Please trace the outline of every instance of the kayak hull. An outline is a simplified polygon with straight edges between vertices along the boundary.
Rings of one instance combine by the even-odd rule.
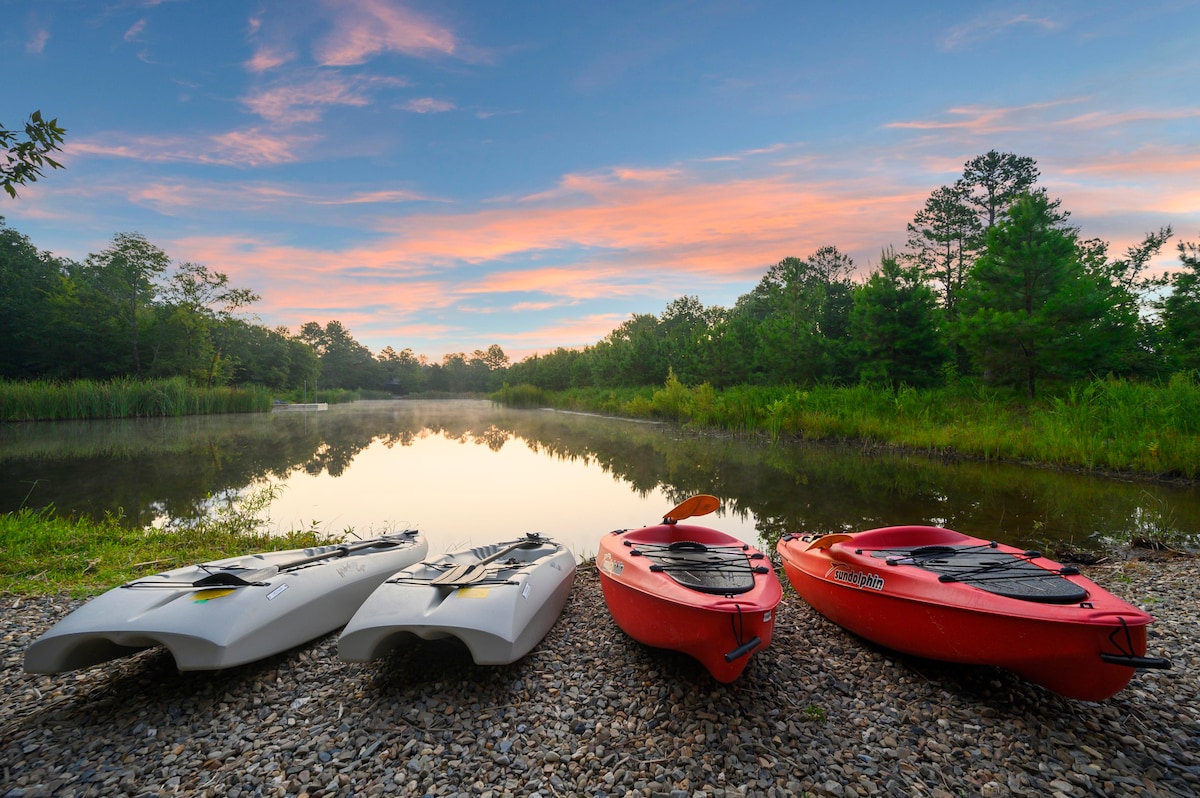
[[[515,662],[530,652],[547,634],[562,612],[572,587],[576,571],[575,556],[563,546],[540,536],[537,543],[516,541],[486,545],[443,555],[408,567],[393,575],[370,595],[347,624],[338,641],[339,658],[352,662],[366,662],[422,640],[458,639],[465,645],[477,665],[501,665]],[[467,567],[466,581],[438,584],[434,582],[456,568]],[[494,561],[483,561],[511,547]]]
[[[699,661],[717,681],[728,683],[740,678],[753,654],[768,647],[772,639],[777,606],[782,596],[782,587],[762,552],[727,534],[704,527],[673,523],[665,523],[640,529],[614,532],[601,539],[597,563],[603,594],[613,620],[626,634],[644,645],[682,652]],[[728,593],[717,587],[699,589],[680,582],[674,575],[687,579],[688,558],[700,560],[700,574],[715,560],[727,561],[735,571]]]
[[[1154,618],[1101,588],[1072,569],[1038,555],[936,527],[887,527],[848,535],[814,536],[786,535],[777,544],[787,578],[801,598],[829,620],[866,639],[899,652],[948,662],[1001,667],[1068,698],[1100,702],[1126,687],[1136,669],[1132,665],[1107,663],[1102,657],[1145,658],[1147,626]],[[947,564],[967,553],[987,566],[972,585],[964,574],[980,571],[977,565],[945,578]],[[1008,589],[1003,580],[1024,579],[1031,594],[1053,592],[1062,597],[999,595]],[[940,558],[941,564],[925,567],[915,564],[924,556]],[[1005,572],[1014,563],[1021,568]]]
[[[416,532],[404,532],[346,545],[335,545],[248,555],[185,567],[138,579],[97,596],[58,622],[26,650],[23,668],[30,673],[56,673],[79,669],[159,646],[168,649],[180,671],[225,669],[271,656],[331,632],[345,624],[371,592],[397,569],[421,559],[427,552],[428,542]],[[312,560],[298,568],[286,566],[300,559]]]

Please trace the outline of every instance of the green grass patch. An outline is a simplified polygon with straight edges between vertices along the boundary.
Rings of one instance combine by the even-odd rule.
[[[248,497],[241,510],[227,509],[187,527],[175,529],[128,529],[113,515],[97,521],[56,517],[52,510],[33,511],[25,509],[0,516],[0,592],[27,595],[42,595],[67,592],[79,598],[96,594],[135,578],[201,562],[255,552],[308,547],[333,542],[315,530],[292,531],[284,535],[266,534],[260,515],[274,496],[268,491]]]
[[[1191,479],[1200,478],[1200,381],[1195,373],[1181,373],[1157,384],[1106,378],[1065,386],[1032,403],[1016,392],[964,381],[942,388],[923,390],[866,386],[739,386],[716,391],[710,385],[684,386],[672,373],[663,388],[587,389],[553,392],[523,385],[492,396],[501,403],[508,396],[536,396],[539,405],[639,418],[659,418],[698,428],[767,435],[773,440],[858,440],[941,454],[953,452],[986,460],[1010,460]]]

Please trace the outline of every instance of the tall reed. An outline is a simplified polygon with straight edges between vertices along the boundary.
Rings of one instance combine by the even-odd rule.
[[[497,401],[535,393],[542,404],[632,417],[661,418],[696,427],[766,435],[774,441],[793,439],[851,439],[939,453],[956,453],[986,459],[1029,461],[1062,466],[1134,472],[1191,479],[1200,478],[1200,377],[1183,372],[1160,384],[1106,378],[1069,385],[1056,394],[1031,403],[1016,393],[967,381],[936,389],[889,388],[861,385],[844,387],[814,386],[801,390],[793,387],[739,386],[716,391],[710,385],[684,386],[671,374],[662,389],[579,389],[555,393],[521,385],[492,396]]]
[[[265,412],[271,408],[272,395],[269,389],[261,386],[231,387],[200,387],[189,385],[184,378],[144,381],[124,378],[102,382],[86,380],[66,382],[44,381],[14,382],[0,381],[0,421],[75,420],[89,419],[174,416],[245,412]]]

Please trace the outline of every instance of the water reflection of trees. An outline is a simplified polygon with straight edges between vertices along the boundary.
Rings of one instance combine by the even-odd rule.
[[[1146,526],[1145,516],[1166,520],[1177,529],[1196,529],[1200,519],[1200,496],[1197,489],[1139,483],[1011,465],[943,461],[920,456],[863,452],[858,446],[810,445],[773,445],[734,437],[690,434],[671,427],[575,417],[568,414],[543,412],[505,417],[515,434],[535,451],[568,459],[595,462],[642,494],[660,488],[676,501],[698,492],[717,494],[728,512],[754,515],[761,540],[769,546],[787,531],[834,532],[905,523],[946,525],[979,536],[1032,546],[1065,541],[1086,547],[1095,536],[1126,532]]]
[[[292,473],[343,475],[359,454],[374,444],[406,447],[432,435],[497,451],[518,442],[539,455],[598,466],[643,496],[660,489],[674,502],[696,493],[719,495],[727,512],[755,517],[761,539],[768,545],[786,531],[834,532],[901,523],[944,524],[977,535],[1030,545],[1049,540],[1085,543],[1090,536],[1138,529],[1158,520],[1183,529],[1200,529],[1200,500],[1196,489],[1140,484],[1021,467],[942,462],[921,457],[866,453],[852,446],[774,445],[729,436],[697,435],[670,426],[558,412],[502,409],[485,402],[380,402],[317,413],[0,426],[0,510],[53,505],[60,513],[94,515],[121,510],[132,524],[145,524],[162,514],[190,520],[208,512],[213,497],[233,493],[264,479],[282,480]]]

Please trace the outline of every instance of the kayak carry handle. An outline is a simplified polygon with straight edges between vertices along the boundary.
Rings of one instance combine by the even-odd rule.
[[[220,571],[212,573],[191,583],[191,587],[228,587],[251,586],[264,586],[268,584],[265,580],[279,574],[279,569],[270,565],[262,569],[247,572],[243,575],[227,571]]]
[[[1118,655],[1106,653],[1101,653],[1099,658],[1106,663],[1142,669],[1157,669],[1164,670],[1172,668],[1172,663],[1164,658],[1129,655]]]
[[[761,640],[757,635],[750,640],[724,655],[725,662],[731,663],[742,656],[747,655],[761,644]]]
[[[676,541],[668,544],[668,550],[673,551],[687,551],[704,552],[709,550],[707,546],[702,543],[694,541]]]

